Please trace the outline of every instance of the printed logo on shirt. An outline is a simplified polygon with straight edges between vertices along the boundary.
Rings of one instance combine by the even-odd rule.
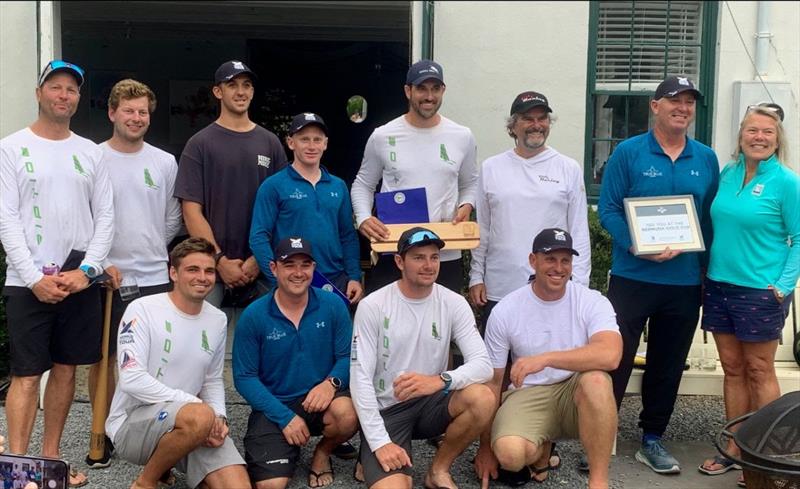
[[[154,182],[152,178],[148,168],[144,168],[144,182],[146,186],[152,189],[158,189],[159,187]]]
[[[123,352],[123,354],[120,367],[122,371],[131,368],[136,367],[138,364],[132,352],[128,350]]]
[[[431,325],[431,331],[432,337],[436,339],[437,340],[441,340],[441,335],[438,330],[436,324],[435,320]]]
[[[753,196],[760,196],[763,192],[764,188],[764,184],[759,183],[755,185],[751,193],[752,193]]]
[[[384,320],[383,327],[388,330],[389,328],[389,324],[390,320],[389,317],[385,317]]]
[[[271,158],[267,156],[263,155],[257,155],[257,162],[258,166],[262,166],[266,168],[269,168],[271,163]]]
[[[388,136],[388,144],[391,146],[396,146],[396,137],[394,136]]]
[[[76,155],[72,155],[74,168],[76,172],[82,176],[88,176],[88,175],[84,170],[79,160]]]
[[[646,176],[650,178],[655,178],[660,176],[664,176],[662,172],[655,169],[652,165],[648,170],[642,173],[643,176]]]
[[[272,332],[265,336],[265,338],[273,341],[277,341],[286,336],[288,335],[285,332],[281,331],[280,332],[277,328],[273,328]]]
[[[306,193],[302,192],[298,189],[296,188],[294,192],[291,194],[289,194],[288,198],[292,199],[301,200],[307,198],[308,196]]]
[[[26,147],[22,147],[21,150],[21,156],[25,157],[29,157],[30,156],[29,149]]]
[[[332,191],[330,193],[330,196],[334,198],[338,198],[340,193]]]
[[[320,321],[322,322],[316,322],[316,328],[318,329],[325,328],[326,326],[325,321]]]
[[[168,416],[168,413],[169,412],[161,410],[157,415],[157,421],[161,422],[161,421],[165,420]]]
[[[693,176],[700,176],[700,172],[697,170],[690,170],[690,175]]]
[[[541,182],[560,183],[559,180],[557,180],[546,175],[538,175],[539,179]]]
[[[357,361],[357,343],[358,335],[354,334],[352,341],[351,348],[351,361]]]
[[[201,348],[205,353],[209,354],[213,354],[213,352],[210,348],[206,330],[204,329],[202,330],[201,341]]]
[[[455,164],[455,161],[451,160],[447,152],[446,147],[444,143],[440,143],[440,156],[441,160],[449,164]]]
[[[133,332],[133,326],[134,326],[136,322],[136,318],[135,318],[130,321],[126,323],[127,322],[122,321],[122,327],[119,332],[120,335],[127,334],[132,334]]]

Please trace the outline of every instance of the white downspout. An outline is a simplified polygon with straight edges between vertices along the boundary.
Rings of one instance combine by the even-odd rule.
[[[766,1],[757,1],[757,30],[756,39],[755,62],[756,72],[753,78],[757,78],[760,75],[767,75],[769,45],[772,35],[769,29],[770,2]]]

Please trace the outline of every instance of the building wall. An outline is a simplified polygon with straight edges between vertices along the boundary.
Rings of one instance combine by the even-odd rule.
[[[37,51],[36,2],[0,2],[0,138],[12,133],[29,124],[35,119],[37,113],[34,93],[38,67]]]

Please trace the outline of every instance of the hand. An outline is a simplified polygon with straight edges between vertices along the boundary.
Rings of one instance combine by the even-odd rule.
[[[109,279],[105,282],[106,286],[116,290],[121,286],[122,274],[115,266],[111,265],[104,269],[104,272],[109,275]]]
[[[671,250],[668,246],[662,253],[655,255],[639,255],[638,258],[644,259],[660,263],[670,260],[681,254],[682,250]],[[632,246],[630,249],[631,254],[633,254],[634,250]]]
[[[77,293],[89,287],[90,283],[88,278],[82,270],[78,269],[60,273],[57,276],[63,280],[59,287],[71,293]]]
[[[59,302],[66,298],[70,293],[62,286],[63,281],[59,276],[45,275],[42,279],[33,286],[32,291],[38,300],[43,303],[54,304]]]
[[[548,366],[543,355],[542,354],[519,358],[512,366],[510,374],[511,381],[516,388],[520,388],[523,384],[525,377],[530,374],[538,373]]]
[[[250,256],[247,260],[244,261],[241,267],[242,271],[245,276],[246,283],[250,283],[254,281],[260,274],[260,270],[257,262],[254,256]]]
[[[786,297],[778,294],[778,289],[771,285],[767,287],[773,292],[773,293],[775,297],[779,304],[783,303]]]
[[[355,304],[360,300],[363,295],[363,289],[360,282],[354,280],[350,280],[347,284],[346,296],[350,300],[351,304]]]
[[[243,261],[240,259],[231,260],[224,256],[222,256],[217,265],[217,270],[224,284],[230,288],[243,286],[247,284],[245,275],[242,269]]]
[[[395,397],[400,401],[404,401],[418,397],[430,395],[444,389],[444,381],[437,375],[425,375],[411,372],[403,374],[394,379],[393,383],[394,393]]]
[[[388,472],[401,469],[405,466],[412,467],[412,464],[410,458],[405,450],[395,443],[389,443],[375,450],[375,455],[384,472]]]
[[[212,448],[217,448],[223,445],[226,437],[228,435],[229,429],[223,418],[217,416],[211,430],[207,438],[203,444],[204,446]]]
[[[486,289],[484,284],[477,284],[469,287],[469,297],[472,303],[477,306],[482,306],[486,305],[487,301]]]
[[[371,216],[363,221],[359,227],[360,232],[371,241],[376,241],[387,240],[390,236],[388,229],[380,220],[373,216]]]
[[[460,222],[467,221],[469,218],[473,209],[473,205],[467,203],[458,207],[457,211],[451,224],[456,224]]]
[[[328,408],[334,397],[336,390],[332,383],[327,378],[310,390],[302,404],[304,410],[309,413],[318,412],[323,412]]]
[[[489,479],[496,480],[498,476],[498,470],[499,464],[496,457],[488,444],[482,444],[480,446],[475,458],[474,467],[477,476],[481,481],[481,489],[489,489]]]
[[[310,434],[306,424],[303,419],[296,415],[295,415],[286,427],[284,427],[282,431],[285,438],[290,445],[299,446],[305,445],[308,441],[310,437]]]

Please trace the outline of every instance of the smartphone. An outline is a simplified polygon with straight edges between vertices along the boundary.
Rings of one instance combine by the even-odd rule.
[[[64,460],[40,457],[5,454],[0,454],[0,488],[26,489],[33,488],[31,483],[35,484],[36,489],[67,489],[69,468]]]

